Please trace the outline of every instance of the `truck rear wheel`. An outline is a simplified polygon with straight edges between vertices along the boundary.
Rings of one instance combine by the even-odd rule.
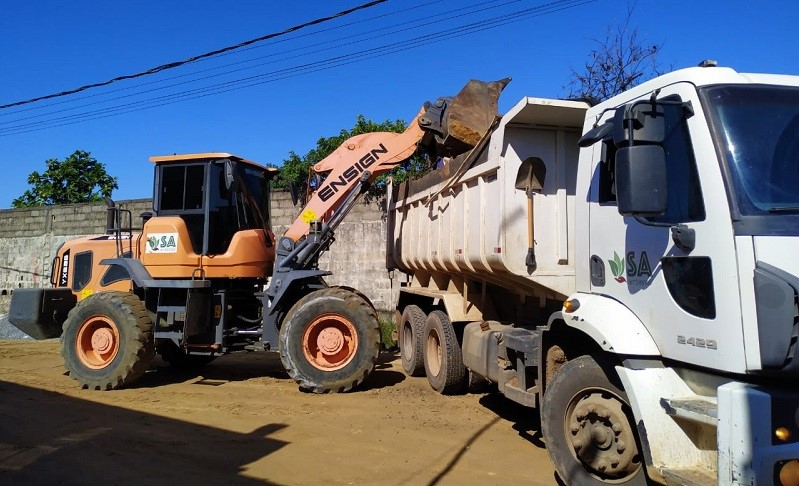
[[[83,388],[102,390],[117,389],[132,383],[146,372],[154,357],[152,325],[143,303],[133,294],[116,292],[104,292],[91,295],[78,303],[70,312],[64,324],[61,339],[61,351],[67,371]]]
[[[358,386],[373,371],[380,349],[380,338],[379,327],[375,311],[366,301],[353,292],[338,288],[327,288],[312,292],[301,299],[289,310],[281,326],[279,338],[281,360],[290,377],[298,383],[301,389],[315,393],[346,392]]]
[[[567,362],[558,370],[545,391],[542,403],[541,426],[547,449],[558,474],[565,484],[579,486],[614,484],[622,484],[626,486],[646,486],[647,480],[627,397],[620,384],[610,363],[601,365],[591,356],[582,356]]]
[[[423,376],[425,372],[423,350],[424,344],[423,335],[427,316],[421,308],[415,305],[408,305],[403,311],[400,322],[400,328],[399,341],[402,364],[405,371],[409,376]]]
[[[468,372],[463,363],[460,345],[453,326],[445,312],[438,310],[434,310],[428,316],[423,334],[424,338],[424,366],[428,381],[433,389],[442,394],[455,394],[464,392],[468,384]]]

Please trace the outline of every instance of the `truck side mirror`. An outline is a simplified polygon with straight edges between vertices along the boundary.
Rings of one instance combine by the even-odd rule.
[[[665,125],[664,106],[660,104],[654,104],[639,101],[617,109],[613,119],[612,136],[615,147],[623,147],[631,145],[633,141],[637,144],[655,144],[662,143],[665,138]]]
[[[646,216],[656,216],[664,213],[667,208],[667,193],[665,153],[661,145],[638,145],[640,146],[624,147],[617,150],[616,157],[616,182],[618,210],[621,215]]]

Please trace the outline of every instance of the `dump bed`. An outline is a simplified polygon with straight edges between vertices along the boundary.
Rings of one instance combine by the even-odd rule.
[[[574,291],[574,204],[578,150],[577,142],[582,130],[587,103],[531,98],[524,98],[503,116],[483,148],[478,146],[462,166],[457,158],[417,180],[394,187],[389,197],[387,266],[397,268],[423,281],[445,277],[494,284],[518,294],[561,299]],[[542,190],[532,195],[536,266],[528,266],[528,192],[517,187],[523,161],[538,157],[547,168]]]

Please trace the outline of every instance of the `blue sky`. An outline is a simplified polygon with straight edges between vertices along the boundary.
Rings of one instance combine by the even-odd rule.
[[[33,170],[43,171],[46,158],[64,158],[77,149],[88,150],[120,181],[115,200],[152,196],[151,155],[213,151],[229,152],[263,163],[281,164],[291,150],[304,155],[320,136],[330,136],[351,125],[359,113],[376,120],[411,118],[424,101],[455,94],[468,79],[514,78],[500,99],[500,111],[505,111],[523,96],[565,97],[570,68],[579,68],[606,28],[625,20],[627,0],[564,1],[516,0],[390,0],[382,4],[327,23],[255,45],[252,49],[74,95],[0,111],[0,207],[6,207],[28,187],[27,176]],[[243,0],[237,2],[149,0],[131,2],[37,0],[1,0],[0,5],[0,105],[36,97],[136,72],[271,33],[367,2],[363,0],[278,2]],[[637,0],[632,23],[648,42],[664,44],[658,59],[662,69],[689,67],[708,57],[740,71],[799,74],[798,33],[799,3],[794,0],[756,1]],[[192,93],[212,95],[177,102],[176,93],[232,82],[222,87]],[[464,25],[496,19],[496,27],[464,33]],[[538,15],[522,16],[516,12],[537,8]],[[251,77],[250,87],[234,83]],[[330,67],[331,58],[347,63]]]

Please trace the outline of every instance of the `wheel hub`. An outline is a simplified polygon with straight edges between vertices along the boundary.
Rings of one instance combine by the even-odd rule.
[[[84,321],[78,331],[75,344],[78,358],[83,365],[91,369],[101,369],[109,365],[115,358],[119,351],[120,343],[119,332],[115,323],[108,316],[94,315]]]
[[[353,323],[343,316],[336,314],[324,314],[313,319],[307,326],[303,334],[302,343],[303,353],[308,362],[316,368],[325,371],[334,371],[342,368],[351,362],[356,353],[358,342],[357,332]]]
[[[587,395],[573,408],[567,421],[569,430],[567,435],[574,454],[590,472],[599,476],[613,478],[622,478],[632,475],[641,467],[640,458],[632,431],[620,401],[611,395],[595,392]]]
[[[91,345],[95,352],[100,353],[106,353],[112,348],[114,339],[112,334],[109,329],[106,328],[96,329],[92,335],[91,340]]]
[[[344,335],[339,329],[332,327],[328,327],[321,331],[317,339],[317,344],[321,352],[327,355],[334,355],[340,351],[341,351],[344,345]]]

